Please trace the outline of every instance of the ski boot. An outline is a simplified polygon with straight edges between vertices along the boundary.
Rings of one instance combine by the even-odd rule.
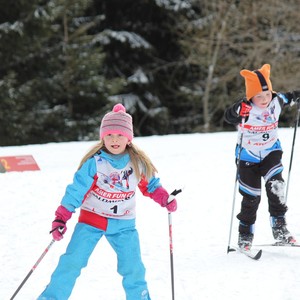
[[[287,225],[286,223],[285,216],[280,216],[276,217],[272,216],[270,218],[273,236],[277,244],[292,244],[296,243],[296,240],[291,234],[288,230],[286,226]]]
[[[251,233],[239,233],[238,241],[238,245],[240,249],[248,251],[251,249],[252,245],[252,243],[254,235]]]
[[[239,231],[238,244],[239,248],[245,250],[250,250],[252,246],[252,243],[254,235],[254,224],[250,225],[244,224],[244,223],[240,221],[239,227]]]

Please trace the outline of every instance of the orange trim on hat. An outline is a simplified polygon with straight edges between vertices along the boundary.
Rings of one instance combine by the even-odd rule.
[[[240,71],[241,76],[243,76],[245,80],[246,96],[249,101],[253,96],[254,96],[263,91],[268,91],[268,90],[272,91],[272,84],[270,80],[270,68],[271,68],[269,64],[264,64],[260,69],[253,71],[247,70],[245,69]]]

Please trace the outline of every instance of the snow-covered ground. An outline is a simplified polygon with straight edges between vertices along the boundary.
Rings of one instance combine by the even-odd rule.
[[[135,138],[134,142],[147,152],[157,166],[162,183],[170,191],[184,187],[184,191],[178,195],[178,211],[172,214],[173,226],[175,289],[176,300],[217,300],[221,299],[242,300],[295,300],[300,299],[300,248],[264,247],[261,261],[254,261],[239,253],[234,252],[227,254],[235,177],[234,150],[236,139],[236,132],[221,133],[173,135]],[[0,197],[1,201],[0,220],[1,227],[0,234],[0,299],[8,300],[13,294],[51,240],[49,232],[55,209],[59,204],[67,184],[71,182],[75,171],[81,158],[94,142],[71,142],[13,147],[0,147],[0,156],[23,155],[32,154],[41,169],[40,171],[8,172],[0,175]],[[161,208],[149,198],[143,197],[139,192],[137,212],[137,226],[140,236],[143,260],[147,270],[147,279],[152,300],[171,300],[171,285],[168,226],[168,215],[166,210]],[[120,277],[116,270],[116,256],[104,238],[99,243],[78,280],[70,299],[103,299],[108,300],[125,299]],[[29,300],[36,299],[48,282],[60,256],[66,248],[78,216],[78,211],[68,224],[68,230],[63,240],[55,243],[14,299]],[[300,241],[300,197],[299,193],[300,173],[300,137],[296,138],[293,165],[290,178],[287,216],[289,229]],[[255,244],[270,243],[272,239],[266,198],[263,194],[256,225]],[[292,129],[279,129],[280,137],[285,151],[283,161],[285,165],[284,176],[287,180],[293,134]],[[231,246],[236,244],[238,223],[234,216]],[[237,193],[234,215],[239,211],[241,197]]]

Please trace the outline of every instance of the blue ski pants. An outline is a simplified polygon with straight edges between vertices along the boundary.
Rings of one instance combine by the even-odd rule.
[[[135,220],[126,220],[108,219],[108,224],[106,232],[98,228],[82,223],[77,223],[72,236],[65,253],[60,257],[58,265],[52,274],[50,282],[37,300],[67,300],[70,296],[76,281],[80,274],[82,268],[86,267],[90,256],[99,240],[104,235],[116,253],[117,255],[117,271],[123,277],[122,284],[126,294],[126,300],[151,300],[148,291],[147,284],[145,280],[145,268],[141,259],[140,246],[138,233],[135,227]]]

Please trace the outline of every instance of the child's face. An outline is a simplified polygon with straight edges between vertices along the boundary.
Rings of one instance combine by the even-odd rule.
[[[115,154],[120,154],[124,152],[126,148],[126,147],[129,142],[128,138],[120,134],[109,134],[105,136],[104,136],[103,140],[106,148],[110,153]]]
[[[257,107],[262,108],[267,108],[270,103],[272,99],[272,92],[270,91],[264,91],[252,97],[252,101]]]

